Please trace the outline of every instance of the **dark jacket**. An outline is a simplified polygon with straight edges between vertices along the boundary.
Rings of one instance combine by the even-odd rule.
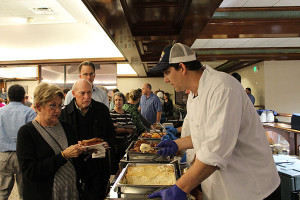
[[[100,193],[103,193],[107,185],[108,180],[110,175],[110,166],[114,165],[115,159],[115,150],[114,152],[115,144],[115,140],[116,136],[113,123],[112,122],[108,108],[102,103],[96,101],[92,99],[90,111],[91,113],[91,119],[92,123],[90,123],[92,127],[91,131],[94,137],[102,138],[105,142],[107,142],[111,148],[110,151],[110,156],[107,155],[105,158],[100,158],[92,159],[94,158],[83,159],[79,159],[80,167],[78,173],[78,177],[84,182],[88,185],[88,190],[90,194],[95,194],[95,198],[99,197]],[[84,135],[84,133],[79,134],[77,124],[80,123],[76,121],[76,115],[77,109],[74,103],[76,99],[73,99],[62,111],[60,119],[69,123],[70,123],[75,131],[75,135],[76,139],[79,138],[79,135]],[[90,138],[83,138],[86,139],[92,139]]]
[[[55,155],[54,151],[50,146],[43,138],[30,121],[29,123],[23,126],[19,130],[17,140],[17,149],[16,151],[20,168],[22,172],[23,181],[24,187],[24,200],[52,200],[52,188],[55,174],[61,166],[63,166],[67,161],[59,154]],[[78,142],[75,139],[72,134],[72,127],[66,123],[61,122],[62,125],[67,137],[68,142],[68,146],[69,146]],[[76,161],[73,160],[76,169]]]

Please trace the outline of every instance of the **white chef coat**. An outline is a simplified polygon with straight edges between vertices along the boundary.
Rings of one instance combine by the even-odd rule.
[[[186,153],[186,160],[187,166],[189,169],[192,165],[195,157],[195,150],[193,149],[187,149],[185,153]],[[187,118],[185,118],[183,122],[183,124],[181,130],[181,138],[188,136],[190,136],[191,132],[190,134],[189,127],[189,123]]]
[[[264,130],[257,113],[254,107],[242,86],[235,78],[223,72],[219,72],[207,66],[202,75],[199,81],[198,96],[194,98],[194,94],[190,93],[187,105],[187,114],[186,119],[188,120],[193,146],[196,152],[197,159],[206,164],[219,167],[220,169],[216,171],[204,181],[202,183],[203,195],[204,199],[215,200],[257,200],[266,198],[279,186],[280,180]]]
[[[103,90],[97,87],[93,86],[92,95],[92,99],[94,99],[96,101],[100,102],[104,104],[109,108],[109,103],[108,96],[106,92],[106,91]],[[64,105],[67,105],[72,101],[73,97],[72,90],[70,90],[67,94],[65,98]]]

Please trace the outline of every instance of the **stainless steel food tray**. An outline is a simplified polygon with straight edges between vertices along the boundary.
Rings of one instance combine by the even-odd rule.
[[[133,166],[149,165],[162,166],[172,166],[174,169],[174,175],[177,181],[180,178],[181,174],[179,168],[178,162],[174,162],[166,164],[162,163],[128,163],[126,167],[123,169],[115,183],[115,186],[114,186],[117,191],[119,196],[121,196],[121,194],[139,194],[139,195],[143,194],[145,195],[150,194],[161,189],[168,188],[172,187],[174,185],[135,185],[125,184],[121,182],[125,179],[125,175],[128,169],[128,167]]]
[[[139,139],[150,140],[157,141],[161,141],[161,138],[150,138],[142,137],[143,132],[138,138]],[[160,134],[162,134],[161,131]],[[163,134],[162,136],[164,136]]]
[[[129,161],[133,161],[150,162],[170,162],[172,159],[172,157],[166,156],[160,156],[156,154],[152,153],[145,153],[130,151],[134,146],[135,142],[138,142],[133,140],[126,150],[127,155],[126,160]],[[159,143],[159,141],[153,140],[145,140],[148,142],[154,142]]]

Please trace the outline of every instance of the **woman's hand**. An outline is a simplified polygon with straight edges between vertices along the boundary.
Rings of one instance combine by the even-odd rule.
[[[72,145],[68,147],[62,152],[65,159],[77,157],[84,151],[85,151],[85,148],[80,146],[77,143],[76,145]]]

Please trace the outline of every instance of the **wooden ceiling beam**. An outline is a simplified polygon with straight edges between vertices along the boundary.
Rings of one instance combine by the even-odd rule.
[[[271,54],[225,54],[213,54],[197,55],[197,59],[202,62],[203,61],[208,61],[227,60],[240,60],[244,59],[259,60],[299,60],[300,58],[300,53],[286,53],[288,54],[279,53],[273,54],[275,53]]]
[[[218,12],[246,12],[253,11],[251,12],[260,11],[300,11],[300,6],[283,6],[281,7],[227,7],[219,8],[215,11]]]
[[[222,35],[226,36],[226,35],[259,34],[263,34],[268,35],[274,34],[278,36],[280,34],[300,34],[300,19],[296,20],[284,20],[276,22],[272,21],[251,21],[235,20],[223,22],[224,21],[216,22],[218,21],[211,22],[197,35],[197,39],[212,38],[216,35]]]

